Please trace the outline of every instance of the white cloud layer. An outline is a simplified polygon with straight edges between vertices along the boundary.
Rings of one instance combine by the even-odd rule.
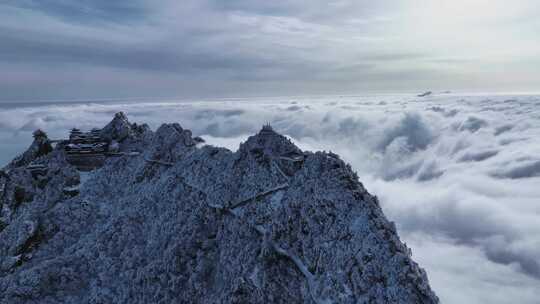
[[[402,95],[311,97],[184,102],[166,101],[160,102],[53,104],[27,107],[3,105],[0,112],[0,164],[4,164],[29,144],[33,129],[42,128],[53,138],[66,137],[68,129],[75,126],[86,128],[103,125],[118,111],[125,111],[132,122],[149,123],[155,130],[161,122],[177,122],[213,144],[236,150],[240,142],[269,121],[277,131],[289,136],[304,150],[331,150],[352,164],[369,191],[377,195],[388,217],[396,222],[401,236],[412,248],[415,259],[426,268],[434,289],[445,303],[511,303],[519,299],[519,303],[537,303],[540,293],[540,143],[540,96],[464,96],[448,94],[437,94],[426,98]]]

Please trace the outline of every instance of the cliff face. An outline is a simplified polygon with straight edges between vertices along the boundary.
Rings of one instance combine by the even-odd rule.
[[[368,193],[350,168],[336,154],[304,152],[268,126],[250,138],[234,153],[226,149],[203,145],[178,124],[164,124],[155,133],[145,126],[130,124],[125,116],[120,114],[101,132],[104,138],[119,141],[121,156],[108,158],[102,168],[83,176],[66,162],[64,153],[59,147],[36,160],[47,168],[45,174],[33,174],[24,166],[9,165],[0,175],[0,303],[437,303],[438,299],[430,288],[425,272],[411,259],[409,250],[399,239],[394,225],[385,218],[376,198]]]

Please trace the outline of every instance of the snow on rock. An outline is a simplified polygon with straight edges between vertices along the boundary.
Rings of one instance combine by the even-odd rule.
[[[24,166],[30,164],[34,160],[39,157],[45,155],[53,150],[52,146],[48,138],[46,133],[39,129],[33,133],[34,140],[29,148],[22,154],[14,159],[7,167],[8,169],[10,168]]]
[[[128,120],[126,116],[123,112],[119,112],[115,114],[115,115],[113,120],[102,129],[101,133],[101,137],[106,140],[112,140],[121,141],[130,136],[133,132],[132,127]]]
[[[125,115],[120,113],[102,130],[102,136],[121,143],[121,151],[137,151],[141,153],[109,158],[103,167],[81,178],[78,172],[66,162],[63,151],[58,148],[41,157],[40,162],[48,168],[45,176],[35,177],[23,166],[12,165],[0,175],[0,303],[422,303],[437,303],[438,299],[430,288],[426,274],[411,258],[410,251],[399,239],[394,225],[385,218],[376,198],[368,193],[349,166],[335,154],[303,152],[286,138],[267,126],[246,141],[236,153],[223,148],[195,145],[200,142],[178,124],[164,124],[156,132],[129,123]],[[74,188],[78,193],[67,193],[62,190]]]

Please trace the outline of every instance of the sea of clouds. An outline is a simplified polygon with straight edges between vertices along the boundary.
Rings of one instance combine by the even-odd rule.
[[[208,143],[236,150],[240,142],[258,131],[263,124],[269,123],[279,132],[290,137],[301,149],[334,151],[352,165],[369,191],[378,196],[388,218],[396,222],[401,238],[412,248],[413,256],[427,271],[432,286],[444,303],[537,303],[540,296],[540,96],[497,96],[437,94],[423,98],[407,95],[395,95],[300,97],[214,100],[210,101],[114,102],[0,105],[0,168],[32,142],[31,132],[38,128],[45,130],[51,138],[66,138],[71,127],[90,128],[106,124],[117,111],[124,111],[132,122],[147,123],[155,130],[162,122],[177,122],[206,139]]]

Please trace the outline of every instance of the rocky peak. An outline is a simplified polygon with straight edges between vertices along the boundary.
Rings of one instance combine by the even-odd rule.
[[[120,142],[133,135],[133,126],[129,121],[126,115],[122,112],[117,112],[112,121],[103,128],[100,135],[104,140],[109,141],[114,140]]]
[[[430,288],[426,274],[411,258],[410,250],[400,241],[394,225],[386,219],[375,198],[363,188],[348,166],[334,154],[303,152],[288,139],[267,126],[243,143],[237,152],[206,146],[198,146],[190,131],[177,124],[164,124],[155,132],[139,133],[120,112],[102,133],[113,138],[123,138],[127,148],[137,147],[142,153],[120,153],[84,178],[66,162],[63,151],[57,150],[42,157],[39,163],[47,168],[45,173],[34,176],[24,168],[9,170],[0,179],[0,303],[300,303],[438,303],[438,299]]]
[[[295,157],[302,156],[303,153],[291,140],[275,131],[270,125],[265,125],[256,135],[249,137],[247,141],[241,144],[240,148],[241,154],[250,154],[256,158],[259,159],[263,158],[278,159],[285,157]]]
[[[13,168],[18,167],[25,166],[29,164],[36,159],[40,157],[44,156],[53,151],[53,148],[45,132],[39,129],[33,132],[33,136],[34,140],[26,151],[13,160],[6,168]]]
[[[39,140],[43,141],[48,139],[48,137],[46,133],[40,129],[37,129],[37,130],[33,132],[33,136],[35,140]]]
[[[172,161],[181,155],[187,150],[194,148],[197,143],[193,138],[191,130],[184,129],[177,123],[171,123],[167,124],[162,124],[155,133],[149,146],[148,153],[153,160],[161,160]]]

